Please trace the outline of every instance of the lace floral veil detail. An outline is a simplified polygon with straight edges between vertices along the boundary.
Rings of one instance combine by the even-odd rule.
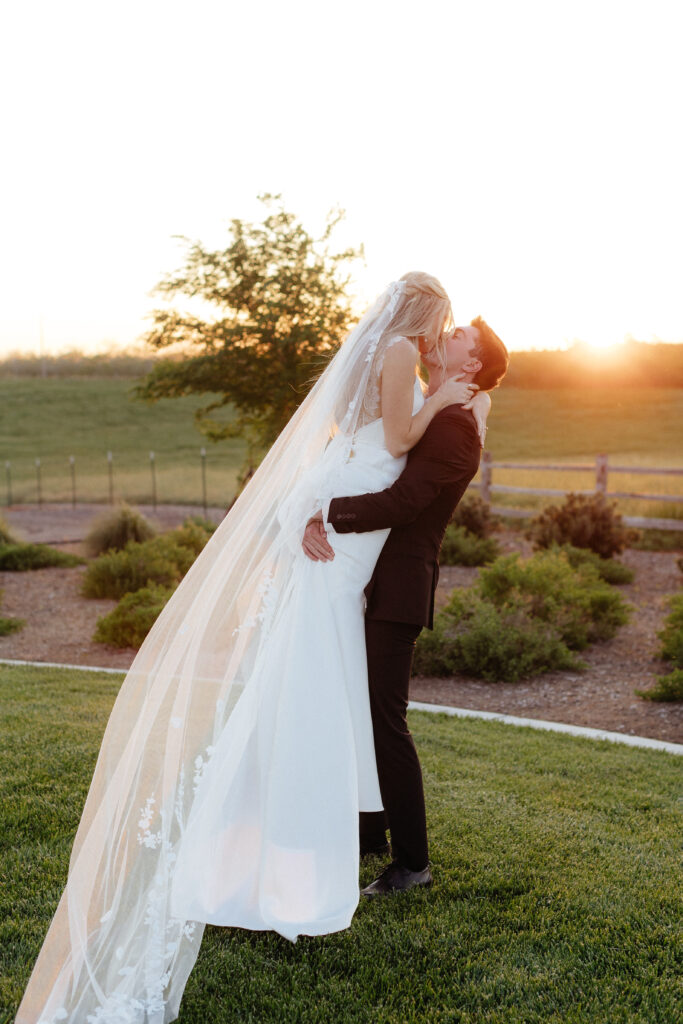
[[[72,852],[67,882],[16,1018],[19,1024],[56,1024],[166,1024],[176,1018],[183,990],[198,953],[204,924],[174,918],[170,896],[175,862],[198,782],[210,761],[213,746],[246,685],[294,559],[303,558],[299,543],[306,520],[333,486],[318,472],[329,439],[341,433],[340,443],[350,445],[356,429],[378,416],[380,368],[406,297],[406,283],[391,283],[350,333],[172,597],[143,644],[123,682],[108,722]]]

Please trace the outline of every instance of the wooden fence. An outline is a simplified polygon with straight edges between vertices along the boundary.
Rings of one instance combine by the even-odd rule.
[[[683,476],[683,468],[658,468],[610,465],[606,454],[598,454],[594,463],[572,464],[548,464],[542,465],[525,463],[495,462],[490,452],[484,451],[482,455],[479,481],[473,482],[470,486],[479,488],[481,496],[490,505],[492,492],[564,497],[569,491],[549,488],[531,488],[493,483],[493,469],[545,471],[590,471],[594,473],[595,485],[592,490],[574,490],[573,493],[586,494],[601,493],[610,498],[632,499],[683,504],[683,495],[655,494],[608,490],[608,475],[613,474],[643,474],[661,476]],[[683,519],[635,516],[623,516],[623,521],[629,526],[660,529],[683,530]],[[526,517],[530,514],[529,510],[496,505],[492,510],[497,514],[510,517]]]

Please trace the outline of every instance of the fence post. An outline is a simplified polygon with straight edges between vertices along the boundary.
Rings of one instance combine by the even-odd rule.
[[[606,494],[607,490],[608,470],[608,454],[598,454],[596,457],[596,470],[595,489],[596,493]]]
[[[480,481],[481,479],[480,494],[482,500],[489,504],[491,499],[490,495],[492,479],[492,456],[490,452],[485,450],[482,454],[480,470]]]
[[[38,501],[38,506],[41,507],[42,505],[42,492],[41,469],[41,462],[40,458],[35,458],[36,474],[37,491]]]
[[[8,459],[5,463],[6,477],[7,505],[7,507],[11,507],[12,503],[11,469],[11,463]]]
[[[107,452],[108,470],[109,496],[109,502],[112,506],[114,503],[113,472],[113,453],[110,451]]]
[[[75,462],[75,458],[72,454],[69,458],[70,470],[72,502],[72,507],[76,508],[76,481]]]
[[[200,450],[202,477],[202,500],[204,516],[206,517],[208,513],[207,493],[206,470],[206,450],[204,446]]]
[[[206,484],[206,449],[200,449],[200,456],[202,460],[202,506],[204,509],[205,518],[208,514],[208,508]]]
[[[152,489],[152,505],[155,512],[157,508],[157,495],[156,480],[155,459],[155,455],[154,451],[150,451],[149,453],[151,477]]]

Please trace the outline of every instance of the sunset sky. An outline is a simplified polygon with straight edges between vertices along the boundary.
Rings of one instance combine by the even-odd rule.
[[[259,192],[278,192],[314,233],[329,209],[340,204],[348,214],[336,236],[339,247],[365,243],[366,263],[355,270],[359,307],[406,270],[422,269],[438,275],[449,290],[458,321],[482,313],[512,348],[556,348],[577,339],[604,346],[624,339],[683,341],[683,201],[680,115],[683,79],[680,45],[683,16],[679,0],[421,0],[347,0],[335,4],[312,0],[211,0],[116,0],[26,0],[3,8],[0,74],[3,100],[0,208],[0,351],[39,352],[41,323],[46,351],[134,344],[146,328],[145,315],[162,302],[149,293],[161,277],[183,263],[177,234],[221,246],[231,217],[260,218]]]

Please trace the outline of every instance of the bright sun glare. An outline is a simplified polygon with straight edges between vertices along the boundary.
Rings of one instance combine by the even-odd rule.
[[[445,282],[457,317],[485,316],[511,349],[559,348],[578,337],[604,355],[620,351],[623,336],[682,340],[683,212],[677,122],[683,72],[673,4],[581,0],[555,6],[542,0],[455,2],[424,0],[416,15],[406,0],[348,0],[341,8],[311,0],[234,5],[211,0],[194,5],[120,0],[114,20],[109,5],[63,0],[58,4],[6,4],[0,86],[11,99],[3,125],[4,187],[0,195],[2,303],[0,307],[0,354],[133,345],[149,326],[153,286],[183,260],[176,234],[223,247],[230,218],[260,219],[258,192],[277,191],[310,231],[337,202],[348,213],[331,248],[365,244],[367,265],[353,271],[369,303],[394,278],[411,269],[426,269]],[[445,59],[421,61],[419,76],[396,72],[443,44]]]

